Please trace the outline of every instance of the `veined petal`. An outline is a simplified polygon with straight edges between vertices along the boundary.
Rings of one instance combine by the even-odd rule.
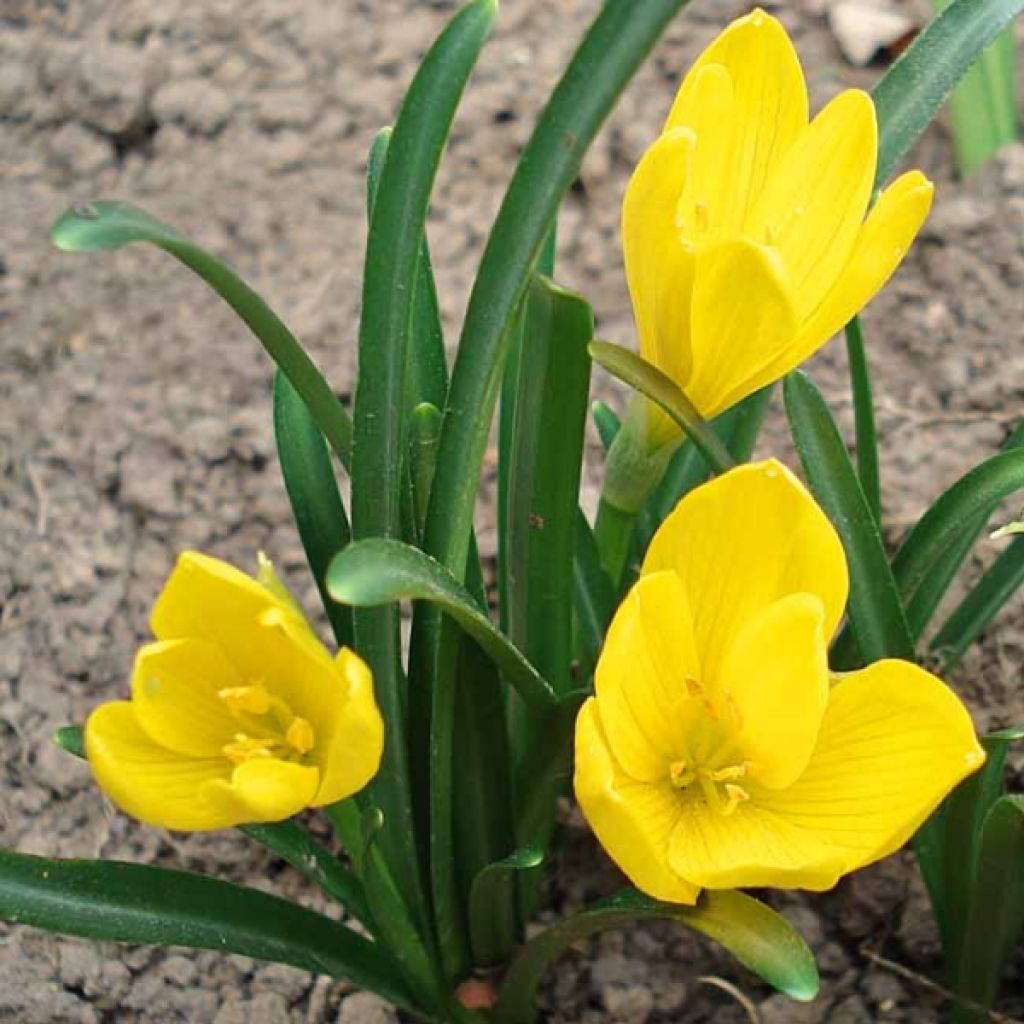
[[[691,131],[679,130],[662,135],[647,151],[631,177],[623,202],[622,230],[625,268],[643,356],[678,383],[686,378],[690,365],[689,340],[690,294],[692,286],[692,255],[682,244],[676,220],[678,203],[689,171],[694,141]]]
[[[844,874],[874,861],[900,848],[954,786],[983,763],[984,756],[967,711],[951,689],[934,676],[909,662],[886,660],[842,677],[832,688],[817,747],[802,777],[787,789],[754,795],[759,805],[842,852]]]
[[[204,641],[188,638],[176,640],[162,641],[144,646],[137,652],[132,679],[132,698],[137,722],[154,742],[180,754],[195,757],[217,757],[238,727],[218,693],[221,689],[242,685],[243,679],[218,648]]]
[[[808,101],[806,87],[798,57],[784,29],[776,19],[759,9],[733,22],[707,48],[684,79],[666,123],[666,128],[691,127],[700,116],[697,85],[703,70],[710,65],[720,65],[728,74],[733,84],[732,127],[730,150],[723,176],[728,177],[731,200],[728,215],[731,227],[742,223],[746,212],[762,189],[770,173],[808,123]]]
[[[699,889],[675,874],[667,864],[668,843],[679,817],[679,795],[668,782],[657,785],[639,784],[628,777],[615,761],[601,728],[595,698],[590,698],[582,707],[576,722],[574,788],[581,810],[601,844],[618,866],[640,890],[657,899],[690,905],[696,902]]]
[[[678,573],[686,589],[694,622],[694,634],[706,679],[719,679],[721,661],[730,643],[758,611],[792,593],[811,593],[821,600],[824,615],[822,626],[824,637],[831,638],[842,616],[849,587],[845,555],[836,532],[807,490],[788,469],[774,459],[737,467],[688,493],[658,529],[648,550],[642,570],[644,574],[670,569]]]
[[[292,816],[311,804],[318,785],[319,773],[315,767],[269,758],[254,758],[235,767],[230,780],[218,779],[205,783],[200,792],[201,801],[232,824],[280,821]]]
[[[732,814],[719,813],[697,799],[688,800],[670,839],[669,863],[673,871],[698,886],[713,889],[747,887],[803,888],[818,891],[833,887],[843,871],[842,854],[813,833],[800,828],[781,815],[756,804],[754,800],[740,804]]]
[[[830,690],[822,602],[815,594],[797,593],[781,599],[755,613],[739,631],[726,653],[713,688],[731,698],[740,718],[737,739],[752,779],[769,788],[788,787],[805,769],[815,747]]]
[[[801,327],[787,365],[779,369],[779,376],[802,362],[860,311],[889,279],[901,262],[929,213],[935,188],[920,171],[914,170],[902,175],[888,186],[870,212],[858,235],[852,252],[838,279],[819,306]]]
[[[377,773],[382,755],[384,738],[384,724],[374,698],[373,681],[370,669],[358,655],[343,647],[335,660],[347,688],[344,696],[338,695],[339,706],[331,731],[318,741],[313,753],[320,769],[319,786],[312,802],[314,806],[327,805],[360,791]]]
[[[202,801],[198,795],[204,786],[230,775],[230,764],[223,758],[193,758],[177,754],[155,743],[138,723],[133,706],[130,702],[110,702],[100,706],[90,714],[85,727],[85,747],[90,766],[99,786],[121,811],[153,826],[186,831],[210,830],[229,826],[235,823],[220,811]]]
[[[686,590],[673,572],[659,572],[644,577],[635,584],[613,618],[595,673],[596,704],[603,731],[617,760],[632,779],[656,784],[670,778],[670,764],[685,757],[689,720],[695,713],[687,688],[687,677],[696,682],[702,676],[694,642]]]
[[[681,387],[704,418],[711,418],[724,409],[726,395],[739,393],[741,397],[756,390],[757,385],[747,386],[746,381],[794,340],[798,325],[794,304],[779,261],[771,249],[740,238],[720,243],[700,252],[695,258],[695,265],[690,332],[692,357],[692,373]]]
[[[777,247],[786,267],[787,279],[797,300],[801,319],[816,307],[837,280],[858,235],[872,190],[877,158],[877,128],[873,103],[867,94],[859,90],[846,90],[834,98],[814,119],[774,169],[764,189],[748,215],[744,234]]]

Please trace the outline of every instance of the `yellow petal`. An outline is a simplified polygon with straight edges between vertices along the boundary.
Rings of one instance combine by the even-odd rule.
[[[200,799],[216,813],[235,824],[280,821],[292,816],[310,805],[318,786],[319,774],[315,767],[282,761],[274,758],[254,758],[235,767],[230,780],[217,779],[203,785]]]
[[[685,585],[694,622],[694,635],[706,678],[718,678],[720,662],[732,640],[756,612],[792,593],[810,593],[821,599],[824,615],[822,627],[825,638],[831,638],[842,616],[849,587],[844,552],[836,532],[806,489],[786,467],[773,460],[738,467],[687,494],[655,533],[643,565],[643,574],[669,569],[676,571]]]
[[[731,200],[726,214],[730,219],[725,226],[741,224],[746,212],[763,187],[771,171],[808,123],[808,99],[803,75],[795,49],[779,21],[759,9],[733,22],[704,52],[683,81],[665,128],[691,127],[702,114],[697,98],[698,84],[703,69],[716,64],[724,68],[732,81],[734,98],[731,113],[731,143],[727,166],[721,172],[727,178]]]
[[[817,747],[803,776],[788,789],[760,794],[756,797],[764,807],[842,851],[844,874],[885,856],[902,846],[954,786],[985,761],[969,715],[954,693],[940,680],[911,663],[887,659],[840,678],[832,688]]]
[[[761,385],[745,383],[792,341],[797,331],[796,313],[778,259],[770,249],[740,238],[715,245],[696,255],[691,318],[692,371],[682,386],[688,398],[706,419],[724,410],[726,395],[747,395]]]
[[[236,822],[199,798],[202,787],[230,775],[230,765],[222,758],[192,758],[171,752],[155,743],[139,725],[132,704],[128,702],[109,702],[94,710],[87,720],[85,728],[85,747],[90,766],[99,786],[118,808],[127,814],[149,824],[170,829],[193,831],[227,827]]]
[[[690,296],[692,284],[692,257],[681,241],[676,221],[678,203],[688,174],[693,145],[692,132],[674,131],[662,136],[649,148],[635,170],[627,188],[623,203],[622,231],[625,266],[642,355],[678,383],[686,379],[690,366],[689,343]]]
[[[623,773],[613,757],[601,728],[595,700],[591,698],[582,707],[576,722],[574,789],[582,811],[602,846],[636,887],[654,898],[670,902],[694,904],[699,890],[675,874],[667,864],[668,844],[677,820],[679,806],[678,793],[667,783],[654,786],[635,782]]]
[[[780,369],[780,376],[802,361],[839,330],[863,308],[888,280],[902,260],[930,211],[934,190],[932,183],[919,171],[906,172],[884,191],[860,230],[850,257],[835,284],[820,305],[801,328],[789,365]]]
[[[331,731],[318,739],[314,755],[320,770],[319,787],[312,802],[314,806],[327,805],[358,792],[375,776],[379,767],[384,741],[384,724],[374,698],[372,674],[363,660],[348,648],[342,648],[336,659],[339,671],[346,685],[345,696],[339,698],[340,708],[334,717]]]
[[[619,608],[608,631],[595,674],[597,705],[603,731],[618,762],[633,780],[660,783],[668,778],[671,763],[685,757],[690,707],[687,679],[700,680],[701,672],[693,639],[690,610],[682,583],[673,572],[651,573],[637,582]]]
[[[153,741],[178,753],[195,757],[218,757],[238,726],[218,693],[221,689],[239,686],[243,680],[217,647],[199,640],[182,639],[158,642],[144,646],[137,652],[132,680],[132,697],[138,723]]]
[[[737,737],[751,777],[764,786],[778,788],[790,785],[804,771],[814,749],[829,693],[829,682],[822,602],[816,595],[797,593],[783,598],[755,613],[738,633],[726,653],[714,688],[732,697],[741,721]]]
[[[729,815],[716,812],[697,798],[689,798],[673,832],[669,845],[669,862],[673,871],[703,888],[774,887],[819,890],[832,888],[842,871],[842,854],[815,835],[797,827],[783,816],[757,805],[754,800],[741,804]]]
[[[877,130],[873,103],[867,94],[858,90],[846,90],[834,98],[816,117],[779,162],[747,218],[745,234],[776,247],[785,264],[788,281],[798,302],[801,319],[814,309],[836,281],[849,256],[861,226],[873,185],[877,152]]]

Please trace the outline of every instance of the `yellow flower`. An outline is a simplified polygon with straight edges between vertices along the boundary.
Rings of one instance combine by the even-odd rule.
[[[705,51],[683,81],[662,134],[640,161],[625,194],[622,226],[625,264],[642,355],[674,380],[706,419],[795,368],[864,307],[895,270],[930,210],[933,186],[918,170],[894,180],[865,219],[876,170],[878,138],[873,103],[863,90],[842,91],[809,124],[807,90],[797,55],[781,24],[761,10],[733,22]]]
[[[912,663],[887,659],[849,674],[829,676],[826,646],[842,617],[849,584],[844,553],[835,531],[800,482],[783,465],[770,461],[735,469],[686,495],[654,536],[639,579],[616,614],[596,670],[596,695],[585,703],[576,722],[575,789],[580,806],[603,846],[640,890],[663,900],[693,904],[700,889],[763,886],[820,890],[833,886],[840,876],[898,850],[954,785],[985,760],[965,707],[941,681]]]
[[[106,703],[92,712],[85,727],[86,754],[100,788],[124,812],[151,824],[172,829],[201,830],[285,819],[306,807],[330,804],[359,791],[377,772],[383,746],[383,724],[374,699],[371,673],[363,661],[345,647],[332,659],[265,561],[257,581],[226,563],[192,551],[181,556],[154,607],[150,624],[158,641],[140,648],[134,665],[131,700]]]

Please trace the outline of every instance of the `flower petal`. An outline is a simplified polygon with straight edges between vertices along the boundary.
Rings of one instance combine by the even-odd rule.
[[[694,904],[699,890],[675,874],[667,864],[667,847],[678,817],[679,795],[668,782],[654,786],[636,782],[626,776],[615,761],[602,731],[595,700],[591,697],[582,707],[576,723],[574,788],[581,810],[601,844],[634,885],[654,898],[676,903]]]
[[[985,756],[977,741],[969,714],[954,693],[942,681],[912,663],[888,659],[842,677],[832,689],[816,749],[802,777],[788,789],[760,794],[755,797],[764,807],[842,851],[844,874],[886,856],[901,847],[958,782],[981,765]]]
[[[319,772],[315,767],[269,758],[254,758],[235,767],[230,780],[217,779],[204,785],[200,793],[202,801],[233,824],[280,821],[292,816],[311,804],[319,782]]]
[[[384,724],[374,698],[372,673],[363,660],[348,648],[342,648],[336,660],[341,675],[347,684],[347,694],[338,700],[344,703],[335,717],[332,730],[322,738],[318,737],[313,753],[320,769],[319,786],[312,802],[314,806],[327,805],[360,791],[377,774],[383,750]]]
[[[241,685],[243,680],[217,647],[200,640],[178,639],[145,645],[137,652],[132,679],[132,696],[137,722],[154,742],[180,754],[196,757],[217,757],[238,727],[225,704],[218,696],[219,689]]]
[[[781,265],[772,250],[741,238],[714,245],[696,255],[690,331],[692,356],[692,374],[681,386],[703,417],[709,419],[725,409],[726,395],[749,395],[761,385],[747,383],[757,370],[769,362],[793,340],[799,325]]]
[[[709,66],[718,65],[725,69],[733,83],[732,128],[728,165],[722,168],[722,176],[728,179],[731,201],[728,213],[734,225],[742,223],[745,213],[763,188],[768,176],[808,123],[808,101],[806,87],[796,51],[781,24],[761,10],[756,11],[733,22],[707,48],[684,79],[666,123],[666,129],[692,126],[701,109],[697,99],[697,87],[702,71]]]
[[[803,773],[814,749],[829,693],[829,680],[826,642],[822,627],[824,616],[821,599],[812,594],[799,593],[786,596],[754,614],[738,633],[726,653],[713,689],[731,696],[741,720],[737,738],[752,778],[766,787],[777,788],[788,786]]]
[[[720,814],[695,797],[686,802],[669,844],[669,863],[673,871],[698,886],[712,889],[746,887],[804,888],[818,891],[833,887],[842,872],[842,854],[816,835],[799,828],[784,817],[751,802],[742,804],[731,814]]]
[[[678,203],[689,171],[693,145],[693,133],[681,130],[664,134],[647,151],[631,177],[623,202],[622,232],[625,268],[643,356],[677,382],[685,380],[690,367],[689,344],[690,298],[692,283],[692,257],[681,241],[676,221]]]
[[[98,785],[121,811],[146,823],[164,828],[189,831],[208,830],[227,827],[235,822],[200,799],[199,792],[205,785],[229,775],[231,765],[223,758],[193,758],[174,753],[156,744],[140,726],[131,702],[110,702],[100,706],[90,714],[85,727],[86,754]]]
[[[919,170],[906,173],[894,181],[882,194],[861,228],[849,259],[831,290],[800,330],[790,364],[779,372],[785,372],[802,361],[839,330],[871,300],[896,270],[928,215],[935,187]]]
[[[643,577],[633,587],[613,619],[595,671],[596,706],[611,749],[627,774],[635,780],[654,783],[669,779],[671,762],[685,757],[688,719],[696,712],[687,690],[687,676],[699,681],[701,673],[693,638],[690,612],[685,589],[674,572],[660,572]]]
[[[810,494],[790,471],[774,459],[738,467],[688,493],[665,520],[651,542],[642,570],[644,574],[666,569],[676,570],[685,585],[693,617],[696,642],[706,679],[720,678],[719,667],[729,645],[754,614],[781,598],[794,593],[811,593],[821,600],[824,613],[823,635],[830,639],[842,616],[849,588],[845,556],[837,534]]]
[[[745,234],[776,247],[782,257],[793,293],[798,302],[801,319],[814,309],[837,280],[858,235],[872,190],[877,158],[877,128],[873,103],[867,94],[859,90],[846,90],[834,98],[816,117],[779,162],[746,220]]]

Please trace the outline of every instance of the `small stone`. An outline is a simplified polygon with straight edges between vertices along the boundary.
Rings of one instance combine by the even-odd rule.
[[[152,106],[153,112],[159,121],[182,123],[187,129],[199,134],[212,135],[225,126],[233,111],[232,99],[227,93],[206,79],[197,77],[167,82],[153,95]]]
[[[859,997],[855,995],[851,995],[831,1011],[828,1018],[829,1024],[872,1024],[873,1019]]]
[[[635,985],[629,986],[612,985],[604,989],[601,994],[603,1004],[611,1019],[629,1024],[643,1024],[648,1020],[654,1009],[654,998],[649,988]]]
[[[262,993],[247,1001],[232,996],[224,1002],[214,1018],[213,1024],[289,1024],[290,1020],[288,1002],[277,993]]]
[[[48,141],[52,161],[59,167],[77,176],[90,176],[114,161],[112,147],[105,139],[76,122],[69,122],[57,129]]]
[[[393,1008],[378,996],[365,992],[357,992],[344,999],[340,1005],[336,1024],[398,1024],[398,1018]]]
[[[813,1003],[799,1003],[782,994],[776,994],[761,1002],[757,1008],[762,1024],[816,1024],[823,1019],[823,1007],[820,1001]]]

